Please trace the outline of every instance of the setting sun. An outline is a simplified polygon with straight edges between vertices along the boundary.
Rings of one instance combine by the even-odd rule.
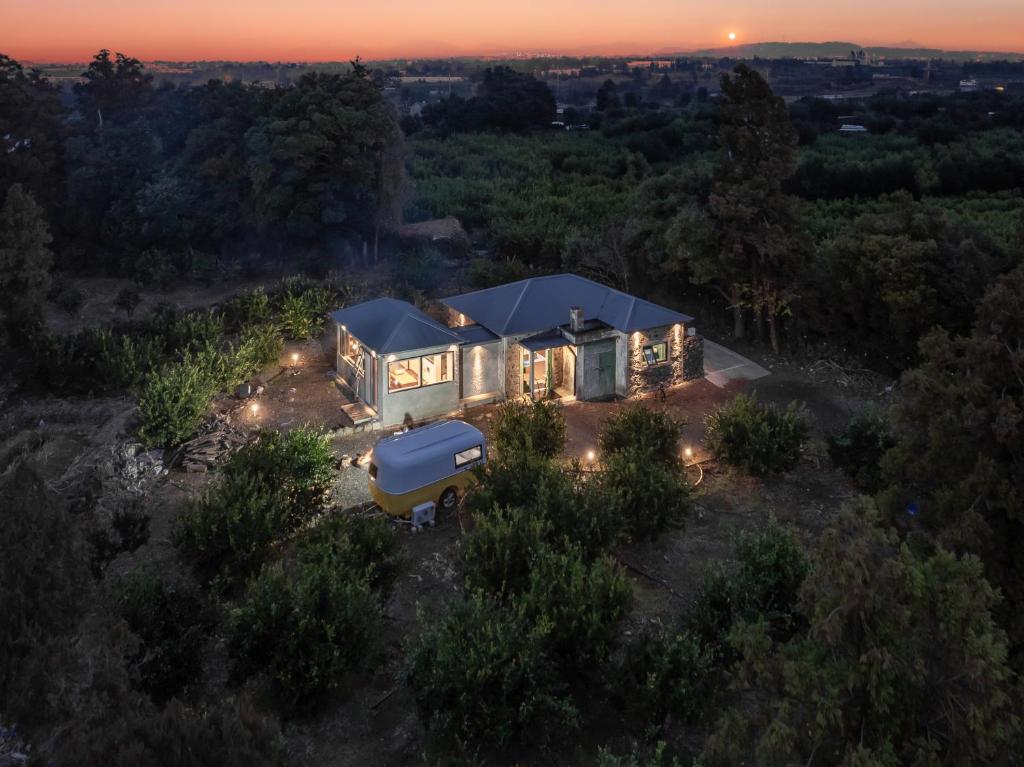
[[[731,41],[735,41],[737,36],[735,32],[729,32],[728,35],[728,39]]]

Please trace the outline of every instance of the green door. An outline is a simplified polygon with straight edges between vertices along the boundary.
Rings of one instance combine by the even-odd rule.
[[[597,396],[601,398],[612,397],[615,392],[615,352],[614,347],[610,350],[600,352],[598,356],[598,387],[599,391]]]

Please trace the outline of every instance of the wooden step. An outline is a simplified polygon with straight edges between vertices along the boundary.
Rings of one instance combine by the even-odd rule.
[[[342,405],[342,409],[345,414],[356,426],[373,420],[376,416],[376,412],[364,402],[353,402]]]

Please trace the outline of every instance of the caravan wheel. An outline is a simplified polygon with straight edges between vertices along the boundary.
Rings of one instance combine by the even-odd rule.
[[[449,512],[454,510],[458,503],[458,494],[455,488],[449,487],[441,495],[439,504],[442,509]]]

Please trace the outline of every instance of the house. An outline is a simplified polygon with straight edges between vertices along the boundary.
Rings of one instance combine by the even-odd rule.
[[[692,317],[569,273],[534,278],[443,299],[448,321],[441,322],[408,303],[386,297],[332,312],[337,338],[336,381],[364,406],[360,417],[382,426],[413,422],[477,405],[516,397],[592,400],[633,397],[703,376],[703,341],[692,326]]]

